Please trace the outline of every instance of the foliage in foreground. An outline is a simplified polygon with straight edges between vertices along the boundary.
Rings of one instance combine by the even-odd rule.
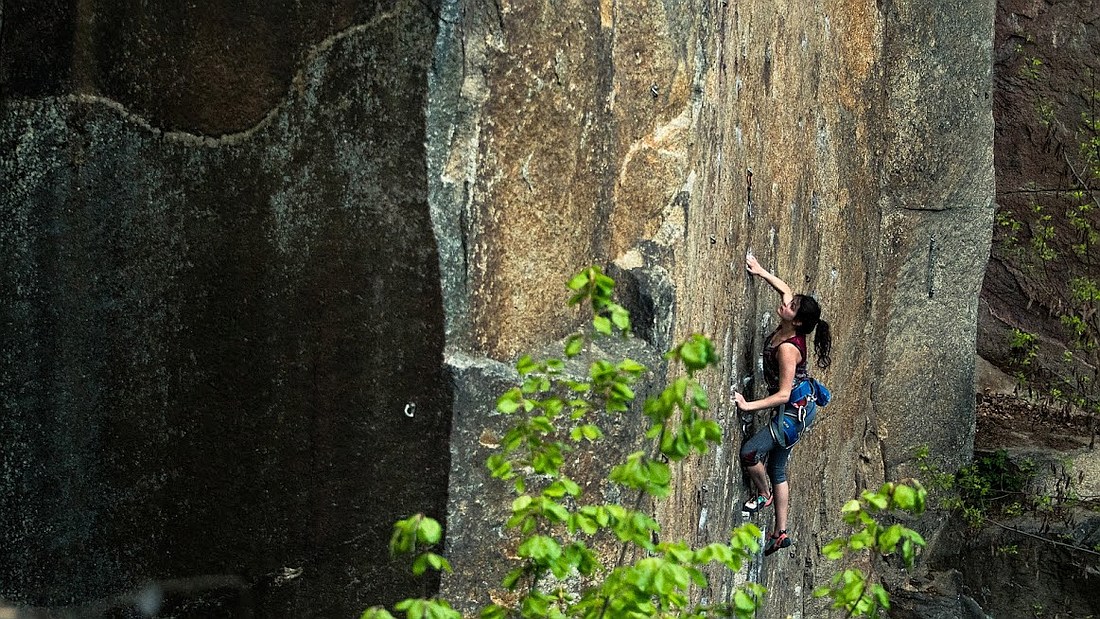
[[[885,484],[876,492],[864,491],[859,498],[849,501],[842,509],[844,523],[859,528],[852,534],[832,541],[822,548],[822,553],[831,560],[839,560],[853,553],[869,552],[883,556],[894,554],[900,545],[901,557],[906,567],[912,567],[917,548],[925,546],[925,541],[919,533],[899,523],[885,525],[879,520],[891,512],[904,512],[919,516],[924,510],[928,492],[915,480],[911,485],[890,482]],[[847,568],[834,575],[829,585],[817,588],[814,592],[815,597],[830,597],[833,608],[846,610],[849,616],[878,617],[880,610],[889,610],[889,596],[881,584],[871,582],[866,574],[859,569]]]
[[[707,416],[710,407],[707,394],[694,375],[719,361],[710,339],[694,334],[664,356],[683,373],[642,406],[650,448],[632,453],[611,469],[606,480],[634,499],[633,508],[588,497],[567,466],[567,454],[604,438],[603,422],[628,412],[635,398],[634,385],[647,369],[632,359],[592,361],[583,380],[567,373],[565,363],[581,354],[594,337],[626,336],[630,329],[629,312],[612,300],[614,281],[593,266],[570,279],[571,305],[587,304],[592,312],[591,331],[574,334],[565,340],[563,357],[539,361],[524,355],[515,365],[522,382],[497,398],[496,410],[515,419],[487,464],[492,476],[509,484],[515,495],[506,527],[518,533],[517,564],[503,579],[502,588],[518,593],[514,606],[490,604],[480,610],[482,619],[545,618],[753,617],[763,601],[764,587],[750,582],[735,589],[728,601],[711,604],[692,603],[693,588],[707,589],[706,568],[714,564],[735,573],[760,550],[761,531],[751,523],[734,529],[728,540],[694,548],[681,541],[658,542],[660,525],[639,507],[646,497],[657,499],[669,495],[673,482],[669,463],[707,452],[710,444],[722,441],[722,428]],[[889,483],[845,507],[845,521],[863,528],[857,533],[833,542],[824,550],[831,559],[862,550],[892,554],[900,540],[905,561],[912,561],[914,545],[923,545],[919,535],[901,525],[879,526],[876,516],[889,508],[918,512],[923,509],[924,489]],[[421,514],[397,522],[390,545],[393,554],[414,554],[412,569],[417,576],[429,570],[452,570],[447,560],[432,550],[442,541],[439,522]],[[889,602],[885,591],[857,569],[838,573],[831,586],[819,591],[853,616],[873,616]],[[444,599],[406,599],[394,607],[411,619],[458,619],[462,616]],[[589,543],[611,537],[621,545],[617,563],[608,566]],[[393,619],[388,610],[372,606],[360,619]],[[623,561],[625,556],[641,556],[631,564]]]

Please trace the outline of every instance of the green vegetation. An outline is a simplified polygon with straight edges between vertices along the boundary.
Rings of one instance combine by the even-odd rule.
[[[954,473],[945,473],[929,462],[927,447],[921,447],[916,452],[916,461],[923,474],[931,480],[933,491],[939,498],[939,508],[957,513],[970,528],[977,529],[991,525],[1049,544],[1066,548],[1083,555],[1100,555],[1095,548],[1088,548],[1067,535],[1057,539],[1028,532],[1006,525],[1004,521],[1027,514],[1037,518],[1043,531],[1054,530],[1072,531],[1076,524],[1074,508],[1083,503],[1074,487],[1073,476],[1070,466],[1063,464],[1060,475],[1054,479],[1053,493],[1042,493],[1034,490],[1037,465],[1030,459],[1013,460],[1004,449],[977,457],[973,462]],[[995,549],[1002,555],[1011,556],[1020,552],[1017,544],[1006,544]]]
[[[1041,344],[1037,334],[1016,330],[1010,335],[1017,381],[1061,407],[1065,414],[1085,413],[1091,433],[1090,448],[1094,447],[1100,413],[1100,282],[1097,278],[1100,271],[1100,154],[1100,91],[1094,87],[1082,94],[1086,104],[1077,120],[1061,120],[1050,102],[1040,100],[1036,114],[1046,129],[1047,147],[1063,170],[1059,186],[1045,188],[1027,187],[1020,191],[1030,196],[1030,208],[1014,213],[1003,209],[996,215],[998,244],[1005,255],[1011,258],[1063,329],[1059,337],[1066,346],[1064,352],[1045,355],[1053,361],[1036,363],[1044,348],[1055,344]],[[1016,50],[1021,60],[1020,75],[1027,80],[1041,81],[1046,63],[1029,51],[1034,39],[1029,37]]]
[[[901,543],[901,556],[906,567],[912,566],[918,546],[923,547],[926,543],[920,534],[899,523],[885,525],[878,520],[892,512],[906,512],[917,516],[924,511],[927,493],[919,481],[912,484],[886,483],[876,492],[864,491],[859,499],[849,501],[842,509],[844,522],[858,529],[850,535],[834,540],[822,548],[822,553],[831,560],[838,560],[853,553],[870,552],[884,556],[894,554]],[[817,588],[814,593],[815,597],[830,597],[833,608],[846,610],[848,616],[879,617],[879,610],[888,610],[890,606],[888,593],[880,584],[869,582],[868,576],[858,569],[848,568],[836,574],[829,585]]]
[[[635,397],[633,386],[647,369],[635,361],[597,359],[589,364],[587,378],[579,379],[567,372],[567,363],[582,354],[594,338],[625,336],[631,326],[628,312],[612,300],[614,281],[593,266],[570,279],[571,305],[587,304],[592,310],[591,330],[566,338],[562,359],[537,360],[525,355],[516,364],[521,383],[497,398],[496,410],[515,420],[486,464],[493,477],[509,484],[515,495],[505,527],[516,536],[515,565],[500,585],[514,594],[514,605],[490,604],[480,610],[484,619],[533,618],[753,617],[763,600],[765,588],[753,582],[738,587],[727,602],[693,604],[693,592],[707,588],[706,568],[713,566],[736,572],[759,552],[761,530],[749,523],[733,530],[728,540],[694,548],[681,541],[657,541],[660,525],[639,507],[644,499],[668,496],[673,482],[669,463],[702,453],[722,439],[722,429],[708,417],[708,396],[694,375],[719,361],[710,339],[693,334],[664,357],[683,374],[643,405],[650,448],[629,454],[624,461],[611,468],[606,479],[631,501],[603,502],[588,496],[569,470],[567,454],[603,438],[602,424],[610,417],[628,412]],[[889,484],[846,505],[843,519],[860,530],[827,546],[824,552],[834,560],[858,552],[893,554],[900,543],[903,560],[910,563],[921,536],[899,524],[883,525],[877,521],[889,510],[921,511],[926,491],[918,485]],[[412,570],[419,575],[429,569],[451,571],[450,563],[432,550],[440,543],[442,531],[436,520],[418,514],[396,524],[390,548],[396,554],[413,554]],[[885,590],[860,570],[846,569],[818,593],[855,616],[873,616],[890,604]],[[408,599],[394,607],[411,619],[458,619],[461,615],[442,599]],[[593,550],[595,540],[615,540],[620,546],[614,566],[603,563],[608,554]],[[390,611],[376,606],[364,611],[361,619],[391,619]],[[632,563],[623,562],[626,556],[641,557]]]
[[[928,447],[920,447],[916,453],[917,465],[941,497],[940,508],[958,512],[970,527],[978,528],[984,524],[987,518],[1011,517],[1036,508],[1041,504],[1054,502],[1051,498],[1032,494],[1027,492],[1034,477],[1034,464],[1029,460],[1018,462],[1011,460],[1005,450],[999,450],[991,454],[979,456],[973,462],[954,473],[944,473],[928,461]],[[1067,497],[1059,497],[1063,502]]]

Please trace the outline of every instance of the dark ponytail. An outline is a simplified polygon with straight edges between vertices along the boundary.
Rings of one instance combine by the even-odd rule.
[[[823,369],[828,368],[831,363],[831,353],[832,341],[830,325],[824,320],[819,320],[816,329],[814,340],[814,346],[818,365]]]
[[[796,332],[802,335],[806,335],[815,330],[814,345],[818,365],[823,369],[827,368],[831,363],[831,353],[832,341],[830,325],[824,320],[820,319],[821,311],[820,306],[814,298],[808,295],[795,295],[799,302],[795,317],[798,322],[796,326]]]

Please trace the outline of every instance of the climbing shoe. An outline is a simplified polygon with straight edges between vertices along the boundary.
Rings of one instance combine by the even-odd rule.
[[[743,504],[742,511],[753,513],[772,504],[773,498],[771,497],[766,497],[762,495],[759,495],[750,499]]]
[[[791,545],[792,541],[785,530],[772,534],[767,541],[763,552],[764,556],[770,555],[780,549],[789,547]]]

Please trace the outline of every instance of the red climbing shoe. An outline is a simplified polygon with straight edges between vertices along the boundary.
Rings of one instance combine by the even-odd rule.
[[[789,547],[791,545],[792,541],[785,530],[772,534],[767,541],[763,552],[764,556],[770,555],[780,549]]]

